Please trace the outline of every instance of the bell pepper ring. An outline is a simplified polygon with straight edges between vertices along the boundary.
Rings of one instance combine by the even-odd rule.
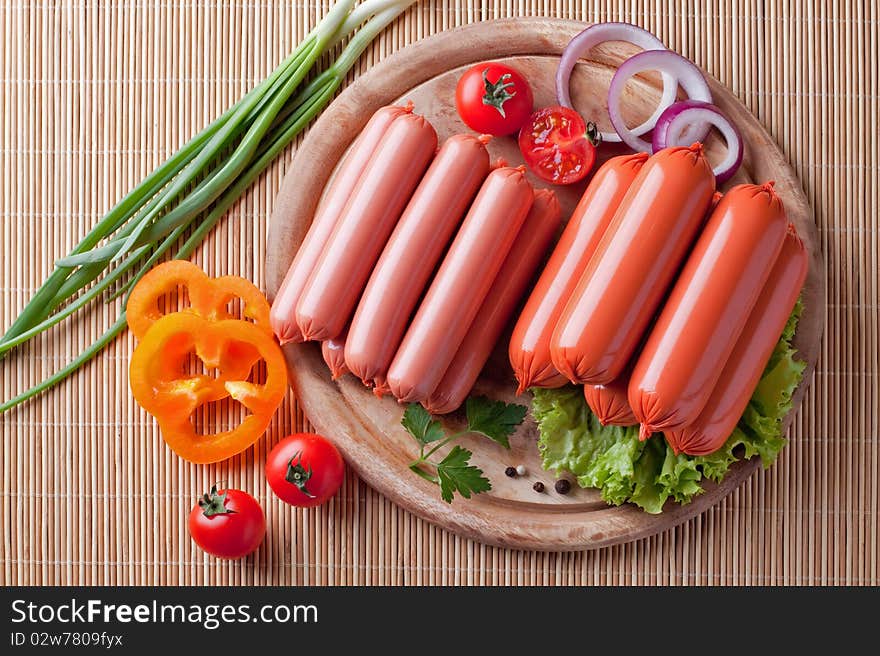
[[[154,322],[135,348],[130,362],[130,388],[139,404],[157,419],[163,438],[172,450],[184,459],[197,464],[206,464],[224,460],[247,449],[265,432],[287,389],[286,366],[281,349],[269,332],[249,322],[233,319],[213,321],[191,312],[177,312],[162,317]],[[198,435],[190,416],[201,406],[228,396],[242,404],[249,412],[240,425],[229,431]],[[266,381],[261,384],[248,381],[252,367],[259,359],[266,363]],[[208,374],[187,374],[186,366],[192,352],[204,363]],[[217,376],[210,375],[216,369]]]
[[[151,269],[132,290],[126,305],[126,314],[129,327],[138,339],[142,338],[153,323],[164,315],[159,309],[158,302],[161,297],[177,290],[180,285],[187,288],[190,306],[182,311],[194,313],[206,319],[216,321],[236,318],[228,311],[228,304],[237,298],[242,301],[241,319],[250,320],[257,326],[271,334],[269,319],[270,307],[262,292],[248,280],[235,276],[225,276],[212,279],[197,266],[186,260],[170,260]]]

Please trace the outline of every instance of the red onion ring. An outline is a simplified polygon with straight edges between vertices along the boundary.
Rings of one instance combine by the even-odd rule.
[[[652,145],[640,137],[632,130],[627,127],[620,111],[620,102],[626,82],[634,75],[647,70],[658,70],[676,77],[690,99],[711,102],[711,95],[708,86],[699,69],[691,62],[682,56],[668,50],[661,51],[653,50],[637,54],[625,61],[614,74],[609,88],[608,101],[608,109],[612,124],[623,142],[637,151],[651,153]],[[691,141],[700,141],[705,138],[709,127],[704,124],[698,124],[687,129],[686,135]]]
[[[658,120],[652,133],[652,149],[655,153],[659,150],[672,145],[690,145],[695,141],[701,141],[708,133],[709,126],[705,126],[707,131],[699,139],[695,139],[691,129],[684,134],[676,135],[675,144],[671,143],[667,136],[669,123],[682,111],[694,107],[701,107],[712,106],[710,104],[700,100],[689,99],[676,102],[668,107],[661,115]]]
[[[620,22],[593,24],[575,36],[564,50],[556,75],[556,87],[557,99],[560,105],[574,109],[570,96],[570,80],[571,74],[579,58],[601,43],[608,41],[624,41],[640,47],[647,51],[666,51],[665,45],[651,33],[636,25]],[[633,135],[640,136],[650,131],[664,110],[675,101],[678,83],[677,77],[666,71],[661,71],[663,82],[663,95],[654,113],[643,123],[630,131]],[[600,132],[601,139],[606,142],[621,142],[621,137],[615,132]]]
[[[709,103],[693,101],[684,101],[671,105],[658,120],[658,128],[653,135],[655,151],[671,146],[688,145],[692,142],[684,137],[687,126],[695,124],[711,124],[718,128],[727,143],[727,153],[723,161],[713,167],[717,184],[721,184],[733,176],[741,164],[744,150],[742,137],[735,125],[723,113],[718,107]]]

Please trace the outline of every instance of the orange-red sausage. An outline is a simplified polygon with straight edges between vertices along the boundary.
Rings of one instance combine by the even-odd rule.
[[[437,137],[433,128],[421,115],[407,114],[393,121],[371,158],[346,204],[305,285],[296,307],[296,321],[304,338],[322,340],[337,336],[348,323],[369,276],[387,240],[436,150]]]
[[[303,289],[325,244],[329,238],[346,203],[373,154],[393,121],[397,118],[412,111],[412,103],[404,107],[390,106],[381,108],[375,112],[346,156],[332,180],[314,216],[312,223],[293,260],[272,305],[270,316],[270,323],[281,344],[293,341],[303,341],[303,337],[295,319],[295,309]]]
[[[607,385],[584,385],[584,397],[591,410],[597,417],[602,425],[633,426],[639,423],[634,414],[628,400],[628,386],[633,367],[628,367],[623,374]],[[713,194],[712,200],[706,214],[706,220],[722,197],[721,193],[717,191]]]
[[[500,271],[455,356],[437,388],[423,404],[431,414],[443,414],[454,411],[463,403],[490,356],[498,340],[511,318],[560,225],[561,209],[554,193],[547,190],[537,190],[535,194],[533,204]]]
[[[453,359],[499,271],[532,205],[534,192],[524,176],[523,167],[517,169],[504,167],[494,170],[488,175],[455,238],[406,333],[389,369],[387,383],[390,390],[401,402],[425,401],[437,387]]]
[[[613,157],[598,169],[573,213],[524,307],[514,328],[509,347],[510,362],[519,384],[517,394],[522,394],[529,386],[550,388],[562,386],[568,380],[553,367],[550,352],[551,335],[567,302],[581,277],[624,196],[648,158],[646,153]]]
[[[551,338],[551,355],[554,366],[574,383],[608,384],[621,374],[665,295],[702,222],[715,190],[715,179],[700,144],[690,146],[667,148],[652,156],[642,168],[623,200],[565,308]]]
[[[696,421],[685,427],[665,433],[665,437],[675,452],[683,452],[690,455],[707,455],[722,447],[732,433],[748,404],[793,309],[804,283],[808,269],[808,255],[793,227],[789,227],[782,249],[727,362],[705,406]]]
[[[694,422],[705,405],[729,357],[781,249],[788,225],[784,209],[770,182],[763,185],[739,185],[726,193],[708,220],[635,364],[628,391],[630,404],[641,425],[640,435],[644,439],[655,431],[678,429]]]
[[[344,351],[347,331],[344,331],[341,335],[321,342],[322,356],[331,373],[331,377],[334,381],[349,372],[344,359]]]
[[[584,396],[587,403],[602,425],[629,426],[639,424],[629,404],[627,393],[629,374],[625,373],[607,385],[584,385]]]
[[[383,251],[355,311],[345,347],[345,360],[349,370],[367,384],[379,383],[377,390],[382,391],[381,381],[385,376],[415,308],[443,252],[489,171],[489,155],[485,145],[489,138],[462,134],[450,137],[442,146],[415,192]]]

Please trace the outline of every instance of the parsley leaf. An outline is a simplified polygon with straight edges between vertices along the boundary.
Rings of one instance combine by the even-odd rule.
[[[466,404],[466,411],[468,423],[468,431],[482,434],[505,447],[510,449],[509,437],[524,419],[527,410],[525,406],[517,404],[507,404],[502,401],[493,401],[484,396],[468,397]]]
[[[419,457],[411,462],[409,466],[414,473],[431,482],[440,485],[443,500],[451,504],[456,491],[468,500],[471,496],[491,489],[491,483],[479,468],[468,463],[474,453],[457,445],[438,463],[430,457],[451,442],[468,433],[481,434],[509,449],[509,437],[523,420],[527,410],[525,406],[494,401],[484,397],[468,398],[466,405],[467,429],[447,436],[440,421],[433,419],[429,412],[417,403],[409,404],[405,411],[401,423],[420,445]],[[432,475],[425,466],[436,468],[437,476]]]
[[[405,411],[401,422],[404,428],[423,446],[427,444],[444,438],[444,431],[439,421],[432,419],[431,415],[419,403],[410,403]]]
[[[448,503],[452,502],[454,492],[458,491],[462,497],[469,499],[472,493],[481,493],[491,489],[491,482],[483,476],[483,472],[477,467],[469,464],[472,453],[468,450],[456,445],[437,466],[442,499]]]

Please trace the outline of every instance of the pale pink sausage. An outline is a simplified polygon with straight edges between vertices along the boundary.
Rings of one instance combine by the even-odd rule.
[[[728,191],[715,208],[686,262],[637,360],[629,383],[628,394],[630,405],[641,426],[640,435],[643,440],[656,431],[678,429],[694,422],[705,405],[729,357],[781,249],[787,227],[785,212],[781,201],[769,183],[762,185],[739,185]]]
[[[344,331],[341,335],[321,342],[322,356],[331,373],[331,377],[334,381],[349,372],[344,359],[344,350],[346,342],[346,332]]]
[[[390,390],[401,402],[425,401],[437,387],[455,355],[497,275],[532,204],[534,194],[521,169],[505,168],[493,170],[483,184],[425,296],[390,366],[387,381]]]
[[[272,305],[270,316],[270,323],[281,344],[304,341],[295,319],[295,308],[306,282],[346,203],[371,157],[392,122],[397,118],[412,111],[412,103],[405,107],[389,106],[377,110],[367,124],[343,161],[331,182],[314,216],[312,223],[293,260]]]
[[[558,201],[553,191],[539,190],[535,192],[533,204],[491,288],[439,385],[423,404],[431,414],[443,414],[454,411],[464,402],[526,291],[560,224],[561,212]]]
[[[715,178],[700,145],[696,143],[689,147],[673,147],[662,150],[650,157],[629,189],[565,308],[551,338],[551,356],[554,366],[574,383],[606,384],[618,377],[631,359],[649,324],[663,300],[701,225],[715,190]]]
[[[808,257],[804,246],[791,225],[772,271],[761,292],[709,399],[696,421],[686,427],[664,433],[675,453],[683,452],[690,455],[707,455],[721,448],[733,432],[762,376],[774,349],[794,307],[803,286],[808,270]]]
[[[573,213],[516,322],[509,346],[509,360],[519,384],[517,394],[521,394],[529,387],[555,388],[568,383],[567,378],[558,372],[551,361],[550,346],[551,336],[567,302],[581,277],[624,196],[649,156],[645,153],[613,157],[597,170]]]
[[[370,274],[387,240],[436,150],[437,137],[433,128],[422,116],[407,114],[393,121],[371,158],[346,204],[305,285],[296,307],[296,320],[304,339],[322,340],[337,336],[349,321]]]
[[[345,346],[345,360],[349,370],[366,384],[373,385],[380,394],[384,388],[382,383],[412,315],[443,252],[489,171],[489,155],[485,145],[490,138],[456,134],[444,143],[412,197],[382,253],[356,309]]]

